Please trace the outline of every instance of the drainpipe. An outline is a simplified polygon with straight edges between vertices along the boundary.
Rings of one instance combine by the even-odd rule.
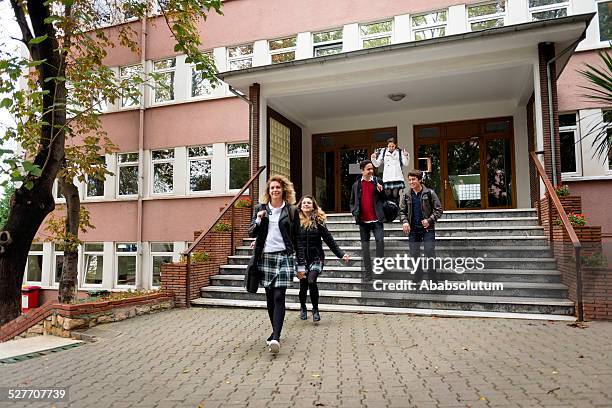
[[[557,177],[556,158],[556,148],[554,126],[553,98],[552,93],[551,65],[562,56],[569,51],[574,49],[585,37],[585,32],[583,32],[578,40],[572,43],[557,55],[548,61],[546,66],[547,78],[547,92],[548,102],[549,124],[550,133],[551,159],[553,184],[558,185]]]
[[[138,264],[137,273],[140,278],[138,287],[143,289],[143,250],[142,246],[143,230],[143,202],[144,180],[144,125],[145,103],[145,96],[144,94],[145,86],[141,84],[141,97],[139,111],[138,151],[138,189],[137,212],[137,266]],[[142,69],[142,76],[144,80],[148,77],[148,72],[146,62],[146,53],[147,29],[148,11],[146,11],[141,23],[141,34],[140,61]]]

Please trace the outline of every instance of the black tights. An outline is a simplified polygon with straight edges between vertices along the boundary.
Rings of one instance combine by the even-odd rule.
[[[286,288],[271,287],[265,289],[267,301],[267,308],[273,331],[272,335],[272,339],[277,341],[280,339],[285,313],[285,300]]]
[[[395,202],[397,204],[399,204],[400,193],[400,189],[398,188],[395,188],[391,189],[386,189],[384,190],[385,194],[387,200],[391,200]]]
[[[318,291],[317,281],[318,273],[315,271],[309,271],[306,277],[300,280],[300,287],[299,298],[301,305],[302,309],[306,309],[306,303],[307,293],[310,288],[310,296],[312,305],[314,310],[318,310],[319,290]]]

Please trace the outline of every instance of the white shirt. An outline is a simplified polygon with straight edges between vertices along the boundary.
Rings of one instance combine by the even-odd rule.
[[[376,156],[372,163],[375,167],[379,167],[384,162],[383,182],[404,181],[404,175],[403,175],[400,163],[399,149],[396,148],[392,153],[387,149],[383,159],[383,152],[377,152]],[[402,159],[402,163],[404,167],[408,166],[410,158],[406,151],[406,155]],[[406,150],[402,150],[403,155]]]
[[[275,208],[270,205],[271,212],[268,216],[268,231],[266,240],[264,248],[264,253],[277,252],[287,250],[279,227],[279,219],[282,211],[285,206],[284,200],[280,208]]]

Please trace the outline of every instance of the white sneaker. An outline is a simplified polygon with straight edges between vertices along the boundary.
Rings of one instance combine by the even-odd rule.
[[[280,350],[280,345],[278,341],[276,340],[271,340],[269,344],[269,352],[273,354],[278,354]]]

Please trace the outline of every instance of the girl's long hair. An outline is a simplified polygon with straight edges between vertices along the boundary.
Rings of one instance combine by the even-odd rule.
[[[304,195],[299,201],[297,205],[299,212],[300,222],[301,226],[307,229],[313,228],[317,225],[315,223],[323,225],[326,220],[326,216],[325,211],[321,210],[313,196],[308,195]],[[313,204],[313,209],[310,216],[308,216],[301,210],[303,199],[310,199]]]
[[[282,199],[286,202],[291,205],[295,204],[295,192],[293,184],[288,178],[282,175],[277,174],[273,175],[268,179],[265,191],[261,198],[261,203],[267,204],[271,201],[270,190],[270,184],[275,181],[281,184],[282,194]]]

